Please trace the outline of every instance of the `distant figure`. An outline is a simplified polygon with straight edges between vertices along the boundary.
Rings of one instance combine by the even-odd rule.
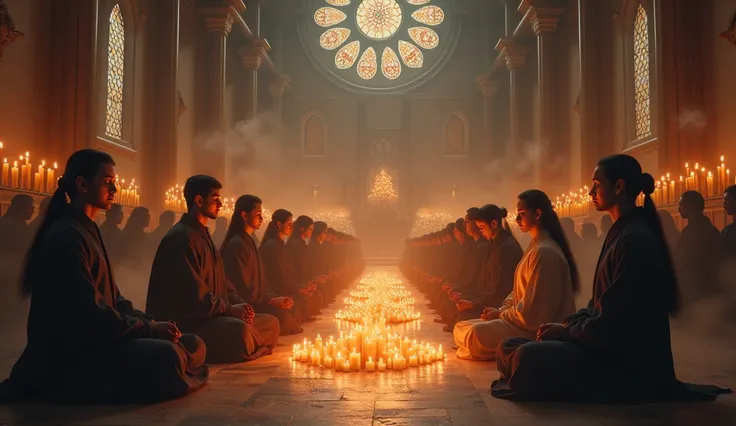
[[[32,237],[36,232],[40,224],[43,220],[46,214],[51,198],[49,195],[41,200],[38,213],[35,219],[32,220],[29,224],[29,232]]]
[[[123,243],[122,238],[122,230],[119,226],[123,223],[124,217],[123,208],[121,204],[113,203],[108,211],[106,211],[106,220],[101,224],[100,229],[101,233],[110,257],[116,261],[120,261]]]
[[[212,235],[212,239],[216,247],[221,247],[226,235],[228,227],[228,221],[226,217],[220,216],[215,220],[215,229]]]
[[[5,255],[13,256],[14,253],[24,253],[30,243],[32,237],[28,223],[35,211],[34,202],[33,198],[29,195],[25,194],[18,194],[13,197],[10,205],[4,216],[0,217],[0,241],[7,242],[12,242],[12,244],[2,244],[1,252]]]
[[[173,226],[176,220],[176,213],[170,210],[166,210],[160,215],[157,228],[150,233],[150,238],[153,244],[153,245],[157,246],[166,234]]]
[[[675,221],[672,215],[669,211],[660,209],[658,212],[662,225],[665,236],[669,247],[671,251],[674,251],[677,246],[680,236],[680,232],[677,228]]]
[[[712,296],[717,287],[717,273],[719,249],[721,238],[718,230],[704,213],[705,203],[703,196],[698,191],[687,191],[682,194],[679,203],[679,213],[688,223],[683,229],[674,252],[674,258],[682,291],[688,302],[707,296]]]
[[[512,337],[501,344],[496,356],[500,379],[492,383],[491,392],[494,397],[517,400],[593,402],[606,403],[638,403],[680,400],[713,400],[719,394],[731,391],[713,386],[692,386],[678,381],[675,374],[670,335],[670,315],[677,313],[680,307],[677,283],[672,262],[651,196],[655,188],[653,176],[642,172],[640,164],[632,156],[618,154],[600,160],[594,172],[590,195],[597,210],[610,213],[615,225],[609,230],[599,261],[594,286],[594,295],[589,306],[568,317],[563,323],[548,323],[540,327],[534,339]],[[645,196],[643,209],[636,206],[636,200],[643,191]]]
[[[141,262],[149,262],[155,248],[151,243],[149,236],[145,230],[150,224],[151,216],[148,208],[139,206],[134,208],[129,217],[124,228],[120,234],[123,253],[123,258],[128,262],[134,264]]]
[[[215,220],[222,206],[220,197],[221,183],[211,176],[197,175],[189,178],[183,188],[188,210],[161,241],[154,259],[148,288],[147,311],[155,316],[173,319],[183,331],[195,333],[203,339],[207,346],[207,363],[234,363],[252,360],[271,353],[278,340],[279,332],[279,323],[277,318],[270,315],[256,314],[252,306],[244,302],[227,278],[219,252],[213,243],[206,225],[209,220]]]
[[[99,210],[109,210],[116,190],[114,161],[107,153],[86,149],[72,154],[27,256],[21,279],[21,293],[32,300],[27,329],[28,343],[23,353],[14,366],[8,379],[0,385],[0,398],[4,402],[27,402],[53,404],[128,404],[160,401],[179,397],[203,387],[208,377],[208,370],[204,363],[205,349],[201,339],[194,335],[182,335],[176,325],[161,318],[154,322],[151,316],[134,308],[120,293],[114,281],[99,230],[94,220]]]
[[[731,185],[726,190],[724,194],[724,208],[726,215],[730,217],[731,223],[726,226],[721,233],[723,256],[727,259],[736,259],[736,185]]]
[[[484,310],[480,319],[458,322],[454,329],[454,341],[458,347],[457,358],[476,360],[495,360],[497,347],[504,339],[517,336],[534,338],[539,327],[545,323],[561,321],[575,312],[574,294],[580,290],[579,274],[572,253],[551,202],[546,194],[538,190],[530,190],[519,195],[517,207],[518,214],[516,220],[520,230],[531,235],[532,241],[515,271],[513,290],[497,308],[489,307]]]

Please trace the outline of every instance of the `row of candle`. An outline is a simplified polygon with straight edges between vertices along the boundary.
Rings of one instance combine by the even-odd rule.
[[[413,225],[409,236],[413,238],[429,234],[437,231],[443,229],[446,225],[454,220],[450,214],[442,212],[435,213],[426,213],[418,214]]]
[[[588,194],[589,190],[587,186],[585,186],[576,192],[572,191],[557,197],[554,206],[555,210],[560,217],[572,217],[585,216],[589,214],[591,210],[591,202],[590,197]]]
[[[46,162],[44,161],[34,169],[31,160],[30,152],[26,152],[25,155],[19,156],[19,160],[14,160],[11,166],[7,158],[3,158],[2,173],[0,176],[0,186],[29,191],[33,191],[41,193],[51,193],[56,190],[57,186],[56,179],[56,170],[59,166],[55,162],[52,167],[46,167]],[[2,142],[0,142],[0,151],[3,147]]]
[[[335,315],[336,319],[365,324],[377,324],[379,328],[387,323],[392,324],[404,323],[421,319],[421,313],[414,311],[415,300],[403,285],[400,279],[394,275],[375,273],[371,273],[364,276],[360,281],[356,289],[350,292],[350,297],[344,299],[345,310],[339,310]]]
[[[138,191],[140,187],[136,183],[134,178],[126,185],[125,179],[120,179],[120,175],[116,175],[116,179],[115,184],[117,191],[114,196],[113,202],[122,205],[135,207],[140,205],[140,196]]]

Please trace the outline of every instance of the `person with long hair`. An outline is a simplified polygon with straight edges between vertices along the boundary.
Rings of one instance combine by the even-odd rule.
[[[523,255],[522,249],[512,234],[507,219],[508,211],[491,203],[482,207],[478,212],[476,223],[482,234],[489,242],[489,246],[483,268],[482,276],[475,291],[472,295],[462,295],[463,299],[456,302],[456,307],[459,312],[457,321],[468,320],[478,318],[486,307],[499,307],[512,290],[514,286],[514,274],[517,266]],[[451,327],[446,331],[452,331]]]
[[[577,266],[559,219],[548,196],[540,190],[528,190],[518,196],[516,221],[520,230],[531,235],[531,241],[515,271],[513,290],[498,308],[486,308],[479,319],[458,322],[454,327],[454,336],[458,359],[493,360],[496,354],[496,348],[503,339],[517,336],[533,338],[541,324],[560,321],[575,312],[574,294],[580,290],[579,275]]]
[[[695,387],[681,383],[676,378],[671,347],[669,317],[679,311],[680,299],[672,260],[652,197],[655,186],[653,176],[643,172],[637,160],[631,156],[620,154],[601,159],[594,171],[590,195],[597,210],[609,213],[614,223],[608,233],[599,258],[592,299],[587,307],[568,317],[561,323],[548,323],[540,326],[535,341],[528,338],[517,337],[506,340],[499,345],[496,355],[500,378],[491,385],[491,395],[501,398],[523,400],[555,400],[618,403],[638,403],[670,400],[711,399],[726,390],[710,386]],[[636,200],[643,191],[645,196],[643,208],[636,207]]]
[[[290,335],[302,332],[297,316],[295,315],[293,298],[279,295],[266,281],[263,263],[255,242],[252,237],[253,233],[260,228],[263,222],[262,209],[262,200],[254,195],[246,194],[237,199],[229,226],[223,237],[223,241],[220,250],[222,257],[226,275],[240,296],[248,303],[254,307],[255,311],[271,314],[279,319],[281,335]]]
[[[298,282],[306,282],[313,281],[318,285],[312,297],[318,297],[318,302],[322,307],[326,301],[332,300],[334,295],[328,286],[326,276],[315,274],[312,270],[311,258],[309,254],[307,241],[311,238],[314,228],[314,222],[312,218],[305,215],[301,215],[294,220],[292,235],[287,239],[286,246],[287,257],[292,263],[295,276]]]
[[[28,341],[25,350],[13,368],[9,379],[2,384],[0,398],[4,401],[84,404],[91,403],[134,403],[173,399],[200,388],[208,379],[208,368],[203,365],[206,349],[201,339],[194,335],[183,335],[174,322],[156,321],[149,315],[133,308],[132,304],[121,295],[116,285],[101,234],[94,220],[99,212],[110,208],[115,192],[115,163],[109,154],[85,148],[71,155],[26,257],[20,281],[22,295],[32,299],[28,322]]]
[[[289,261],[286,249],[285,241],[293,232],[293,214],[285,209],[278,209],[273,212],[271,221],[264,232],[259,250],[264,263],[267,281],[273,286],[273,290],[280,294],[287,295],[293,298],[297,306],[300,320],[305,321],[312,315],[318,313],[320,307],[312,297],[317,285],[313,282],[300,282],[295,275],[293,264]]]
[[[151,218],[150,210],[142,206],[138,206],[133,209],[120,234],[120,239],[119,243],[122,254],[122,258],[129,264],[138,265],[145,262],[149,262],[156,247],[151,244],[150,236],[146,231],[150,224]]]
[[[182,330],[198,334],[207,343],[207,363],[232,363],[248,361],[271,354],[279,336],[279,320],[274,316],[258,313],[241,298],[225,274],[220,253],[214,245],[207,227],[208,220],[216,220],[222,205],[220,193],[222,186],[218,180],[210,176],[196,175],[187,179],[183,191],[188,210],[161,241],[152,265],[147,298],[147,311],[154,315],[174,319]]]

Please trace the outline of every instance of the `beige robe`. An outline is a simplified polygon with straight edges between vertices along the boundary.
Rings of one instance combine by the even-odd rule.
[[[574,313],[576,309],[569,268],[563,252],[549,235],[544,233],[531,242],[515,271],[514,288],[512,292],[504,301],[500,309],[500,316],[497,320],[485,321],[480,319],[458,322],[454,329],[454,340],[457,347],[457,356],[462,359],[485,360],[495,360],[496,347],[507,338],[516,337],[535,338],[539,326],[544,323],[560,323],[566,317]]]

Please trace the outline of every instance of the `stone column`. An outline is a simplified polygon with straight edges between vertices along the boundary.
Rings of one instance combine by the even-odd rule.
[[[476,83],[483,96],[483,119],[484,151],[492,157],[502,156],[504,153],[503,145],[498,143],[495,139],[493,134],[494,130],[493,126],[494,108],[494,98],[498,90],[498,84],[492,80],[490,75],[483,74],[476,77]]]
[[[281,121],[283,117],[282,104],[282,98],[284,91],[291,85],[291,80],[289,76],[285,75],[277,75],[269,85],[269,91],[272,98],[272,108],[275,115],[278,121]]]
[[[208,32],[207,46],[208,50],[207,67],[208,71],[207,80],[207,108],[208,112],[206,130],[214,134],[222,135],[218,140],[224,141],[224,134],[226,130],[225,101],[227,38],[231,31],[234,20],[233,12],[231,8],[224,6],[214,6],[200,7],[199,12],[203,18]],[[195,157],[200,158],[199,162],[194,165],[194,173],[205,173],[217,177],[222,177],[224,173],[226,146],[201,146]]]
[[[526,56],[528,49],[511,38],[501,38],[496,46],[496,50],[500,51],[504,56],[505,63],[510,73],[509,126],[509,140],[506,149],[506,156],[510,159],[514,159],[522,143],[523,126],[528,125],[523,118],[527,115],[523,109],[522,96],[523,98],[522,83],[520,77],[520,68],[524,65]]]
[[[266,39],[258,38],[252,41],[249,45],[244,47],[239,50],[243,67],[245,68],[245,100],[243,98],[245,115],[244,119],[247,121],[252,119],[258,114],[258,72],[270,48],[270,46]]]
[[[566,151],[559,143],[558,135],[556,134],[558,119],[555,103],[558,85],[555,74],[555,55],[553,43],[553,34],[565,9],[554,0],[523,0],[522,3],[529,3],[528,11],[533,31],[537,37],[538,73],[538,99],[537,134],[535,139],[540,145],[541,156],[538,164],[540,182],[545,184],[545,189],[551,193],[558,193],[566,189],[566,182],[558,183],[560,170],[552,170],[553,165],[565,164],[562,157]]]

